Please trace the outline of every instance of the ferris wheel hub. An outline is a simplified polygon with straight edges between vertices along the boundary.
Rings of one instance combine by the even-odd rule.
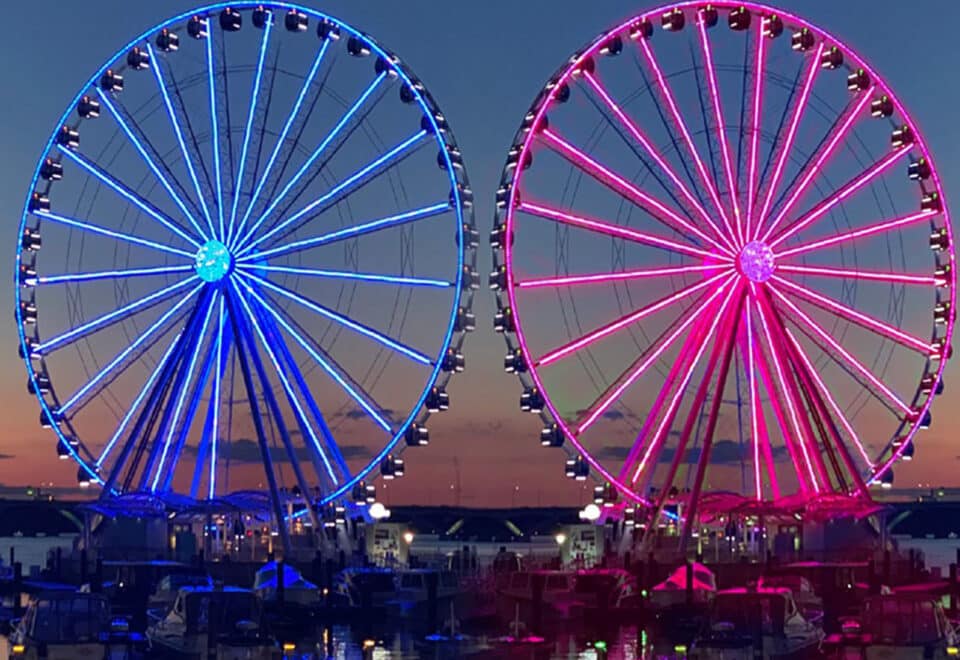
[[[766,244],[760,241],[752,241],[745,245],[739,257],[739,271],[752,282],[761,283],[770,279],[776,269],[774,254],[771,248]]]
[[[228,275],[232,269],[234,260],[227,247],[222,242],[215,240],[210,240],[200,247],[195,258],[195,269],[198,276],[203,280],[209,283],[218,282]]]

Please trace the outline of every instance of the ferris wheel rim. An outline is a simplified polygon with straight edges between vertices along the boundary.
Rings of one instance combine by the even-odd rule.
[[[582,458],[607,482],[632,501],[641,504],[650,504],[645,497],[623,483],[622,479],[609,471],[580,441],[577,435],[557,409],[540,375],[523,329],[522,307],[517,304],[517,283],[515,278],[512,239],[525,160],[549,111],[557,102],[557,94],[585,62],[597,56],[604,44],[617,37],[626,35],[630,28],[644,21],[656,21],[667,12],[673,10],[702,9],[706,7],[733,9],[744,7],[753,14],[774,15],[792,26],[810,29],[822,40],[836,46],[857,61],[857,66],[864,69],[879,92],[889,97],[899,118],[914,131],[914,145],[930,165],[932,186],[943,202],[940,212],[949,241],[949,300],[952,308],[956,307],[956,257],[950,213],[940,175],[925,137],[899,97],[883,77],[855,50],[826,30],[795,14],[758,2],[684,0],[662,4],[635,15],[613,28],[602,33],[576,52],[548,79],[547,85],[530,106],[524,123],[512,144],[517,153],[513,158],[514,169],[508,178],[506,169],[500,185],[510,185],[502,216],[498,208],[495,214],[495,227],[502,227],[505,237],[502,242],[503,261],[494,260],[505,268],[506,309],[512,314],[513,330],[504,333],[513,336],[526,364],[530,381],[542,396],[546,417],[560,428]],[[875,465],[869,484],[873,483],[897,462],[920,428],[920,421],[930,410],[934,397],[932,393],[924,401],[902,444],[893,448],[889,457]],[[956,320],[951,317],[947,322],[944,343],[949,350]],[[946,357],[937,361],[935,383],[941,383],[946,363]],[[919,388],[913,397],[921,395]],[[892,437],[885,447],[890,448]],[[512,166],[508,158],[507,169]]]
[[[428,417],[424,403],[432,389],[447,382],[451,374],[443,370],[443,357],[448,351],[461,345],[467,331],[457,328],[458,311],[469,310],[473,295],[465,281],[465,273],[474,267],[476,254],[467,231],[473,227],[473,205],[465,203],[469,183],[464,168],[456,167],[451,152],[457,142],[431,94],[403,61],[373,37],[337,17],[301,4],[284,0],[259,1],[255,0],[238,0],[234,2],[217,2],[201,5],[168,18],[143,31],[105,59],[103,64],[83,83],[58,120],[39,156],[31,178],[18,227],[18,236],[22,237],[32,213],[30,206],[31,195],[37,190],[44,159],[55,150],[58,129],[70,123],[71,116],[81,99],[113,65],[138,44],[146,42],[149,47],[151,38],[165,28],[180,24],[196,16],[215,16],[214,12],[226,9],[251,9],[263,7],[273,10],[297,11],[309,17],[328,22],[369,47],[374,55],[388,62],[406,89],[410,91],[430,131],[421,131],[438,145],[450,186],[450,201],[446,212],[452,212],[456,223],[456,272],[451,283],[453,294],[443,336],[429,374],[423,383],[420,395],[406,416],[379,451],[339,487],[314,502],[320,506],[343,498],[352,487],[369,476],[392,451],[402,450],[404,433],[419,420]],[[33,363],[22,310],[23,292],[19,278],[25,249],[19,241],[14,262],[15,316],[18,328],[18,339],[29,382],[36,382],[38,373]],[[92,482],[104,486],[105,480],[91,460],[82,457],[56,419],[56,411],[38,390],[36,394],[42,414],[48,418],[59,442],[69,453],[69,457],[85,472]],[[111,494],[118,495],[124,492],[111,487]]]

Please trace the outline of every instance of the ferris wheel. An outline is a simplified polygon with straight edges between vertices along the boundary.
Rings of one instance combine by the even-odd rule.
[[[949,356],[955,316],[955,255],[948,209],[928,143],[892,89],[864,60],[837,39],[799,17],[756,3],[678,2],[645,12],[603,34],[574,55],[549,79],[521,123],[502,175],[491,242],[495,250],[496,329],[507,338],[506,368],[524,384],[520,407],[543,417],[542,445],[567,449],[566,476],[599,479],[597,501],[652,518],[683,508],[685,532],[709,507],[761,511],[860,510],[870,502],[869,487],[892,485],[894,462],[912,458]]]
[[[204,501],[247,490],[267,491],[278,520],[292,498],[313,510],[368,490],[365,479],[403,475],[402,448],[428,444],[427,416],[448,407],[446,382],[465,365],[460,346],[474,322],[470,308],[476,281],[471,192],[455,138],[430,93],[399,58],[356,29],[320,12],[290,3],[235,2],[212,5],[173,17],[135,38],[95,72],[68,106],[40,157],[24,209],[16,258],[16,316],[30,391],[40,400],[40,423],[55,432],[58,456],[76,461],[79,485],[100,485],[104,496],[136,494],[164,501]]]

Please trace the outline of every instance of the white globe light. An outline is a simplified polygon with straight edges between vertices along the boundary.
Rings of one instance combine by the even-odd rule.
[[[601,510],[599,506],[593,503],[590,503],[585,507],[581,513],[583,519],[587,520],[592,522],[598,520],[601,516]]]
[[[373,519],[378,520],[389,518],[390,512],[381,502],[373,502],[369,507],[368,512]]]

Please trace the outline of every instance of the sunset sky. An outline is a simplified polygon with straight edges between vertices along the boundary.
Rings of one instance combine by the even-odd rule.
[[[490,252],[486,240],[493,218],[493,197],[511,140],[529,104],[548,76],[580,46],[649,5],[616,0],[587,4],[565,0],[510,2],[503,0],[390,2],[333,0],[323,3],[305,1],[367,32],[407,61],[439,102],[460,143],[476,198],[476,219],[482,237],[479,262],[483,278],[490,270]],[[492,331],[493,297],[483,288],[476,298],[477,331],[468,337],[465,352],[468,369],[451,382],[451,410],[430,420],[431,446],[406,453],[407,477],[388,486],[386,503],[454,504],[473,506],[581,504],[588,498],[583,486],[563,478],[563,453],[539,447],[540,420],[519,410],[520,385],[503,370],[504,341]],[[80,4],[38,0],[6,30],[0,48],[7,76],[7,92],[0,113],[0,174],[0,211],[8,235],[6,262],[12,271],[17,222],[30,177],[41,149],[63,108],[90,74],[123,43],[150,26],[197,3],[178,0],[150,4],[100,0]],[[881,72],[907,106],[927,137],[950,200],[960,200],[960,130],[956,127],[960,99],[955,28],[960,18],[960,5],[942,0],[924,3],[915,17],[900,2],[868,0],[838,2],[785,0],[779,4],[841,37]],[[0,333],[0,435],[0,487],[48,484],[72,488],[77,467],[56,460],[53,434],[38,427],[38,403],[26,393],[24,368],[16,353],[17,339],[12,314],[6,315]],[[959,485],[960,449],[955,443],[960,426],[960,369],[955,363],[947,369],[946,390],[933,407],[933,428],[921,434],[915,462],[897,468],[897,487]],[[12,285],[0,289],[0,309],[12,310]]]

